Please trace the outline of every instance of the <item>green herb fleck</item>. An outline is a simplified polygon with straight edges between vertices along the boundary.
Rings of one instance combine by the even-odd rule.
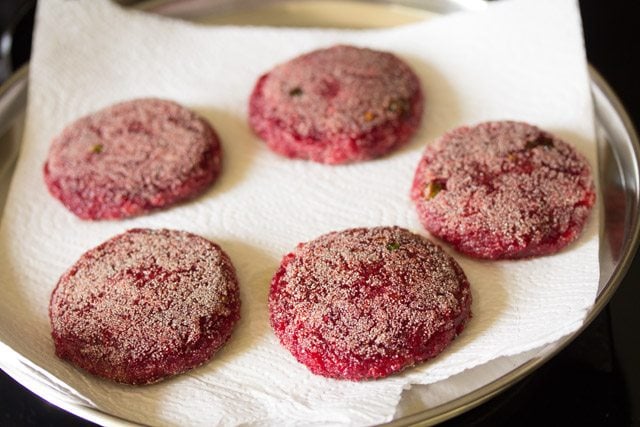
[[[302,95],[303,93],[302,89],[299,87],[295,87],[289,91],[289,95],[293,97],[296,97]]]
[[[528,141],[525,146],[525,149],[532,149],[539,146],[548,147],[552,147],[554,146],[553,141],[552,139],[546,136],[542,135],[532,141]]]
[[[401,99],[396,99],[391,101],[387,108],[389,112],[396,113],[400,115],[406,115],[410,109],[410,105],[407,99],[403,98],[399,98]]]
[[[443,188],[442,184],[436,181],[431,181],[425,188],[424,192],[424,196],[425,200],[430,200],[434,198]]]
[[[400,246],[400,244],[396,242],[390,242],[386,244],[386,249],[393,252],[394,251],[398,250]]]
[[[90,151],[93,153],[98,154],[102,152],[104,148],[102,144],[94,144],[96,145],[92,146]]]

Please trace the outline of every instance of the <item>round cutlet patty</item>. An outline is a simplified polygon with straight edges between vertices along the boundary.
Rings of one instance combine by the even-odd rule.
[[[398,227],[354,228],[327,234],[307,243],[299,244],[295,251],[285,256],[272,280],[269,297],[270,321],[276,335],[297,360],[307,366],[313,373],[329,377],[356,380],[380,378],[436,356],[461,332],[470,316],[471,296],[468,281],[458,264],[439,247],[425,238]]]
[[[506,121],[483,123],[473,127],[460,127],[449,132],[427,147],[417,168],[411,192],[421,221],[428,231],[448,242],[460,252],[479,258],[500,259],[532,257],[555,253],[576,239],[586,223],[590,211],[595,202],[595,189],[588,162],[573,147],[551,134],[526,123]]]
[[[215,244],[199,236],[186,232],[166,230],[132,229],[109,240],[84,254],[60,279],[51,296],[49,312],[55,349],[58,356],[95,375],[122,383],[133,384],[152,383],[204,364],[227,341],[239,316],[240,300],[235,270],[228,256]]]
[[[288,157],[306,159],[329,164],[339,164],[370,159],[381,156],[407,141],[414,133],[420,123],[423,109],[423,98],[418,78],[408,65],[393,54],[369,49],[340,45],[304,54],[276,67],[258,80],[249,101],[249,121],[252,128],[275,152]]]
[[[157,208],[165,207],[195,196],[212,184],[219,174],[221,162],[221,148],[217,135],[209,124],[200,116],[172,101],[156,99],[137,99],[114,105],[82,118],[69,125],[53,140],[44,169],[45,181],[52,195],[59,199],[66,207],[82,219],[117,219],[141,214]]]

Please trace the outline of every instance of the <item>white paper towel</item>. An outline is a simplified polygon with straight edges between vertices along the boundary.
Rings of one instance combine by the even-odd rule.
[[[0,340],[70,386],[103,410],[140,423],[169,425],[296,424],[370,424],[391,420],[402,389],[409,384],[429,384],[501,356],[516,354],[553,341],[577,329],[594,300],[598,284],[598,255],[597,208],[580,239],[558,255],[523,261],[489,262],[473,260],[454,253],[472,282],[474,316],[465,331],[439,358],[384,380],[355,383],[313,376],[279,345],[268,325],[267,295],[270,279],[282,255],[299,243],[330,231],[358,226],[399,225],[424,234],[408,196],[414,170],[424,146],[450,128],[492,119],[520,119],[542,126],[576,145],[597,171],[591,100],[578,10],[575,0],[520,0],[490,5],[485,12],[455,14],[396,29],[369,31],[310,30],[226,27],[209,28],[123,10],[103,0],[40,1],[29,81],[29,99],[24,142],[0,229]],[[236,265],[241,286],[242,318],[229,343],[205,366],[157,385],[142,387],[121,386],[91,377],[54,357],[47,312],[50,293],[60,275],[86,250],[131,227],[165,227],[188,230],[220,243]],[[73,119],[117,101],[146,96],[170,98],[194,109],[210,120],[221,136],[224,153],[224,169],[219,181],[200,198],[170,209],[125,221],[85,222],[76,218],[48,194],[41,173],[51,138]],[[249,130],[246,117],[248,96],[258,76],[275,65],[305,51],[341,42],[392,51],[408,61],[420,76],[426,96],[426,110],[422,128],[409,145],[383,159],[338,167],[285,159],[270,152]]]

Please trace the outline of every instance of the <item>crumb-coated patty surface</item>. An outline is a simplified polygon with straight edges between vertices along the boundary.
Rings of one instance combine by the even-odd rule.
[[[214,243],[191,233],[167,230],[132,229],[107,241],[85,253],[60,279],[51,296],[49,312],[56,355],[97,376],[128,384],[143,384],[152,383],[203,364],[227,341],[239,316],[240,300],[235,270],[228,256]]]
[[[408,140],[419,126],[423,109],[423,98],[418,78],[408,65],[393,54],[369,49],[339,45],[304,54],[276,67],[259,78],[249,101],[249,121],[252,128],[274,151],[287,157],[306,159],[329,164],[338,164],[364,160],[382,156]]]
[[[536,127],[522,122],[504,121],[483,123],[473,127],[460,127],[447,133],[426,148],[415,174],[411,194],[422,223],[429,232],[445,240],[460,252],[479,258],[498,259],[531,257],[555,253],[575,240],[585,225],[590,211],[595,202],[595,189],[588,161],[571,146],[555,136]]]
[[[44,169],[45,181],[51,194],[81,219],[116,219],[142,214],[154,209],[165,207],[197,195],[213,183],[219,174],[221,162],[221,148],[217,135],[207,121],[188,109],[172,101],[156,99],[136,99],[111,106],[77,120],[66,127],[52,142]]]
[[[293,252],[285,256],[272,280],[269,297],[270,320],[276,335],[296,359],[317,375],[352,380],[381,378],[437,355],[461,332],[470,316],[471,296],[468,281],[458,264],[439,247],[423,237],[398,227],[354,228],[327,234],[307,243],[300,244]]]

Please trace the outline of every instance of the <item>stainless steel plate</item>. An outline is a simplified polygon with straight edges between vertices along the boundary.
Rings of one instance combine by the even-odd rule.
[[[471,383],[467,372],[426,387],[419,386],[404,394],[396,419],[388,424],[393,426],[416,425],[430,425],[450,418],[484,402],[512,385],[539,367],[570,342],[592,321],[608,302],[628,269],[638,245],[640,226],[638,217],[640,201],[640,152],[637,135],[623,107],[613,92],[596,70],[590,67],[591,85],[595,109],[596,132],[599,154],[600,189],[603,201],[600,255],[600,283],[598,296],[581,330],[553,344],[519,355],[494,361],[473,369],[484,372]],[[390,26],[426,19],[435,14],[448,13],[456,10],[483,7],[485,2],[478,0],[383,1],[368,2],[320,0],[298,1],[210,0],[155,0],[140,3],[137,7],[148,11],[210,24],[234,24],[345,27],[356,28]],[[17,155],[26,105],[28,74],[25,66],[0,88],[0,210],[4,205],[4,201]],[[34,384],[8,364],[2,368],[24,385],[53,403],[75,414],[98,423],[113,425],[128,425],[128,422],[90,407],[71,402],[47,391],[46,385]],[[453,381],[467,384],[467,392],[452,396],[446,391]]]

